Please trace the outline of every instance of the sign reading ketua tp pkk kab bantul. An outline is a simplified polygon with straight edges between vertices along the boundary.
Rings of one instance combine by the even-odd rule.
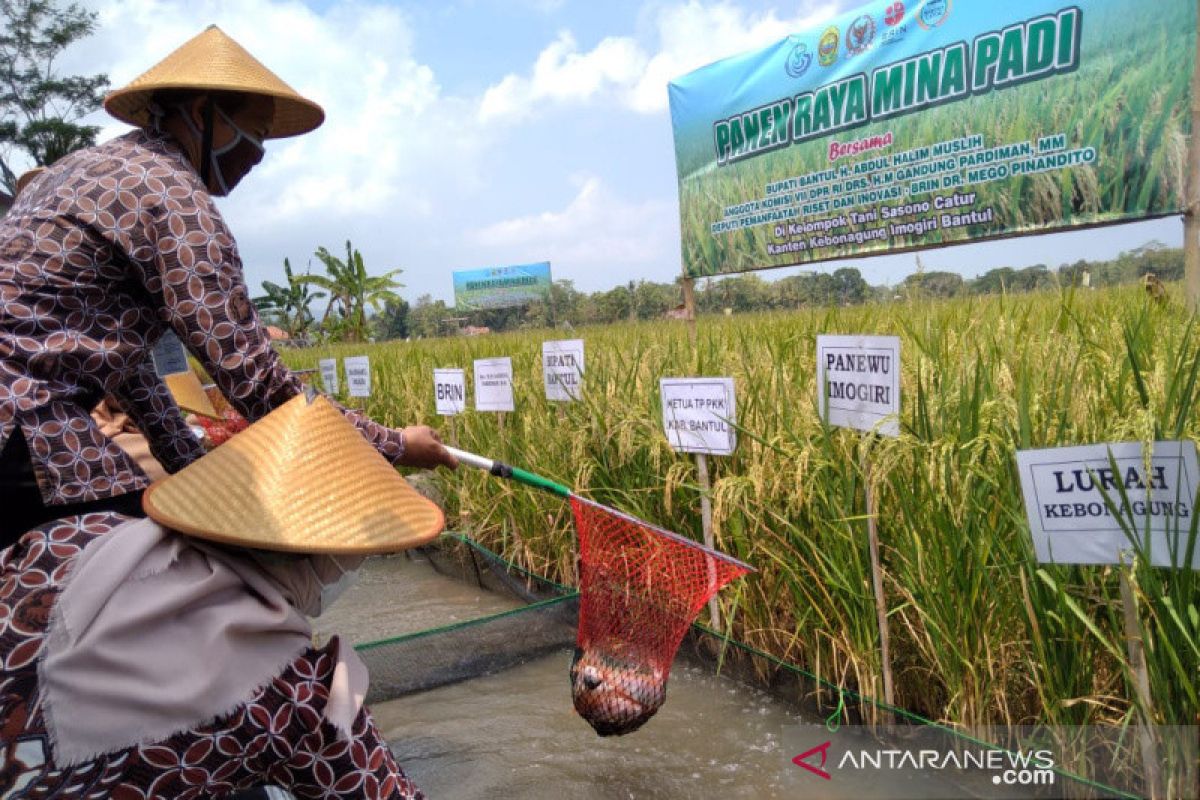
[[[899,366],[900,344],[898,337],[820,335],[817,339],[817,380],[819,413],[833,425],[878,433],[889,436],[899,436],[900,386]]]
[[[671,446],[675,451],[719,455],[732,455],[736,447],[736,406],[733,378],[661,378],[660,383],[664,429]]]
[[[548,299],[552,282],[549,262],[453,272],[454,291],[456,307],[460,311],[492,309],[524,305],[536,301]]]
[[[1187,561],[1189,533],[1195,524],[1197,492],[1200,481],[1195,444],[1189,441],[1155,442],[1148,460],[1140,443],[1103,444],[1017,452],[1017,461],[1028,518],[1038,561],[1077,564],[1112,564],[1120,562],[1121,554],[1134,548],[1130,535],[1136,539],[1139,548],[1154,566],[1200,567],[1200,541]]]
[[[856,255],[1095,225],[1179,213],[1183,207],[1186,149],[1177,145],[1191,134],[1190,84],[1196,52],[1197,10],[1195,0],[1005,0],[877,0],[794,34],[765,48],[711,64],[670,83],[669,96],[675,140],[685,271],[694,276],[816,262]]]

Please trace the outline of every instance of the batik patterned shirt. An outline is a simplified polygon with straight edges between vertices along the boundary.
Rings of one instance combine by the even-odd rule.
[[[366,707],[360,709],[347,739],[325,716],[340,645],[335,637],[323,649],[307,648],[239,706],[212,721],[158,740],[103,754],[73,767],[56,765],[40,689],[39,661],[45,651],[49,620],[73,565],[87,544],[127,521],[126,517],[106,512],[64,518],[31,530],[14,546],[0,551],[0,797],[27,800],[197,800],[228,797],[233,791],[264,785],[287,787],[295,797],[325,800],[424,800],[424,795],[401,770]]]
[[[225,398],[249,421],[257,420],[301,391],[301,384],[273,350],[248,294],[236,243],[186,155],[170,137],[137,131],[63,157],[26,187],[0,225],[0,449],[17,425],[25,434],[44,501],[49,505],[94,500],[145,488],[150,482],[132,460],[98,430],[88,413],[104,395],[115,395],[151,443],[152,452],[170,473],[204,453],[154,368],[149,353],[164,331],[171,328],[214,379]],[[404,453],[403,435],[349,410],[345,413],[383,455],[395,463]]]

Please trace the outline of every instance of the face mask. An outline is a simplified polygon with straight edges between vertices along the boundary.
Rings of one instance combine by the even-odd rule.
[[[224,112],[218,107],[214,106],[216,112],[235,133],[234,139],[218,148],[213,148],[209,156],[210,162],[209,191],[216,196],[226,196],[252,167],[261,161],[265,151],[261,140],[243,130]],[[185,123],[198,140],[203,141],[203,134],[195,124],[190,114],[185,109],[181,109]]]

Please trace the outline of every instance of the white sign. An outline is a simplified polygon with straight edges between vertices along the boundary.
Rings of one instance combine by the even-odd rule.
[[[664,429],[672,448],[678,452],[703,453],[717,455],[732,455],[736,447],[736,408],[734,382],[731,377],[719,378],[661,378],[660,383]]]
[[[474,360],[474,377],[476,409],[480,411],[514,411],[512,362],[510,356],[490,359]]]
[[[543,370],[546,399],[552,401],[571,401],[580,399],[582,390],[582,378],[584,370],[584,340],[571,340],[547,341],[543,343]]]
[[[465,374],[463,369],[434,369],[434,388],[437,414],[445,416],[451,416],[463,413],[465,409]]]
[[[369,360],[367,356],[345,357],[344,361],[349,397],[370,397],[371,387]]]
[[[190,370],[185,349],[181,341],[172,330],[166,330],[155,345],[152,351],[152,358],[156,372],[161,377],[168,375],[189,372]]]
[[[1042,562],[1078,564],[1119,564],[1121,551],[1133,550],[1133,545],[1109,507],[1114,506],[1155,566],[1182,566],[1189,529],[1193,523],[1197,488],[1200,483],[1195,444],[1188,442],[1156,442],[1147,468],[1141,443],[1103,444],[1017,452],[1017,461],[1028,519],[1038,560]],[[1200,544],[1189,566],[1200,570]],[[1109,459],[1110,450],[1116,465],[1115,471]],[[1144,537],[1149,522],[1149,539]]]
[[[823,418],[828,415],[829,424],[899,437],[900,385],[900,342],[897,336],[844,336],[818,335],[817,340],[817,365],[818,407]]]
[[[339,389],[337,365],[337,359],[330,358],[319,360],[319,368],[321,377],[325,392],[331,395],[336,395]]]

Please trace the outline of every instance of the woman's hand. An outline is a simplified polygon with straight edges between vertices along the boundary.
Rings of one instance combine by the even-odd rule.
[[[442,465],[452,470],[457,467],[457,461],[443,445],[437,431],[426,425],[416,425],[403,428],[405,444],[404,456],[399,460],[402,465],[406,466],[432,469]]]

